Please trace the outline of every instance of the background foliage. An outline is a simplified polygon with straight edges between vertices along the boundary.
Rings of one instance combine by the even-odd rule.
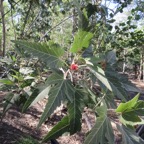
[[[143,111],[144,105],[143,101],[139,100],[139,94],[129,101],[128,91],[140,92],[129,80],[120,73],[122,70],[123,74],[127,70],[132,70],[131,66],[135,68],[135,75],[137,78],[137,67],[139,67],[139,79],[143,78],[144,51],[143,46],[143,41],[144,37],[142,21],[143,21],[143,1],[137,1],[137,3],[131,0],[125,1],[90,1],[76,0],[72,1],[66,0],[41,0],[43,1],[31,0],[27,1],[23,0],[17,1],[9,0],[7,4],[3,2],[5,13],[2,17],[6,24],[2,21],[1,25],[8,30],[0,35],[0,39],[4,41],[3,36],[6,36],[6,47],[1,46],[1,50],[11,50],[13,53],[6,53],[6,57],[1,58],[1,65],[2,71],[0,82],[5,85],[1,85],[1,89],[7,88],[11,90],[7,95],[4,102],[3,116],[12,105],[16,104],[25,112],[31,106],[46,96],[48,100],[38,125],[39,128],[45,121],[62,103],[67,110],[67,115],[61,119],[44,138],[42,142],[55,139],[67,132],[71,135],[81,130],[82,114],[85,107],[89,108],[94,112],[96,119],[95,124],[85,137],[85,144],[98,144],[115,143],[114,135],[111,123],[113,120],[109,113],[113,113],[120,120],[120,124],[116,126],[122,134],[122,141],[124,144],[131,143],[144,143],[135,131],[134,126],[138,124],[143,124]],[[126,20],[117,22],[116,18],[117,14],[125,12],[125,9],[132,7],[126,15]],[[114,99],[119,99],[123,102],[117,107]],[[7,24],[7,20],[11,18],[11,24]],[[100,91],[97,90],[96,84],[100,87]],[[110,3],[115,9],[108,7]],[[75,65],[75,70],[71,67]]]

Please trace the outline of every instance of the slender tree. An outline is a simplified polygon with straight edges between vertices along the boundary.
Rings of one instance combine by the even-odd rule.
[[[1,50],[0,54],[4,56],[5,56],[5,52],[6,42],[6,34],[5,21],[4,8],[3,4],[3,0],[0,0],[0,12],[2,19],[2,39]]]

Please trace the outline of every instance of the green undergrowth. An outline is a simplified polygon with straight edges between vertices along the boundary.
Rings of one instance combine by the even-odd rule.
[[[39,141],[35,139],[30,136],[26,136],[28,137],[21,137],[20,140],[19,140],[14,144],[41,144],[38,142]]]

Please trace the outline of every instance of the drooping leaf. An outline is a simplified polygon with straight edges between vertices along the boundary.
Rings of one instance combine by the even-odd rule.
[[[112,88],[113,92],[115,95],[115,96],[124,101],[126,101],[128,99],[127,94],[125,90],[122,86],[120,82],[118,81],[116,80],[118,79],[109,79],[110,84]]]
[[[119,98],[126,101],[128,98],[128,96],[124,87],[123,88],[123,84],[121,82],[121,80],[120,80],[118,75],[114,73],[117,73],[115,72],[108,67],[108,69],[106,65],[106,69],[105,71],[99,67],[98,68],[98,64],[97,66],[96,64],[92,67],[93,66],[89,67],[90,72],[100,81],[100,84],[102,84],[111,91]]]
[[[128,96],[126,91],[124,87],[123,88],[123,84],[120,78],[120,74],[119,76],[116,71],[115,72],[111,66],[107,64],[105,72],[105,75],[108,80],[108,82],[109,82],[114,94],[116,94],[114,95],[121,99],[125,101],[128,99]]]
[[[135,131],[123,125],[122,126],[118,125],[118,129],[121,131],[122,135],[122,143],[125,144],[144,144],[144,140],[143,140],[137,135]]]
[[[39,90],[37,89],[35,89],[31,95],[29,97],[25,103],[22,109],[22,112],[24,112],[30,105],[34,100],[38,94]]]
[[[50,76],[49,80],[52,80],[47,82],[50,84],[52,84],[52,88],[50,90],[48,94],[49,95],[48,99],[48,103],[47,103],[44,111],[40,119],[38,126],[39,127],[46,119],[48,117],[52,114],[57,107],[61,105],[61,102],[67,100],[71,102],[73,101],[73,97],[75,92],[75,90],[70,80],[67,80],[63,79],[63,76],[55,73]]]
[[[48,44],[44,43],[43,44],[39,43],[35,43],[24,41],[12,41],[17,44],[22,48],[29,52],[30,53],[34,56],[38,57],[41,60],[47,63],[48,66],[53,68],[53,67],[57,68],[61,67],[63,63],[61,57],[62,55],[63,57],[64,51],[64,50],[60,48],[57,44],[53,44],[49,43]]]
[[[31,106],[38,102],[39,101],[46,97],[48,97],[48,94],[50,90],[50,86],[45,86],[47,87],[43,87],[42,90],[39,91],[41,91],[32,102],[30,105]]]
[[[107,64],[105,72],[105,74],[109,81],[114,91],[113,91],[115,95],[119,98],[123,100],[128,100],[128,96],[127,91],[140,92],[140,91],[131,81],[130,82],[128,78],[120,74],[116,71],[113,69],[111,65]]]
[[[63,133],[68,132],[69,132],[69,120],[68,116],[65,116],[58,124],[54,126],[50,132],[44,137],[43,142],[45,142],[49,140],[57,138],[63,134]]]
[[[75,93],[75,95],[74,95],[72,103],[69,103],[68,107],[69,119],[70,129],[70,133],[71,135],[75,133],[76,133],[76,132],[81,130],[81,123],[82,113],[80,105],[81,105],[81,99],[82,93],[81,95],[80,91],[77,90]]]
[[[74,41],[72,45],[71,52],[75,53],[82,50],[84,47],[85,49],[89,47],[91,39],[92,39],[93,35],[91,32],[88,32],[80,29],[76,35],[75,36]]]
[[[44,83],[46,84],[41,85],[43,84],[37,86],[33,93],[32,94],[27,100],[22,109],[22,111],[24,111],[29,107],[33,105],[39,101],[46,97],[48,97],[48,94],[50,90],[51,86],[50,87],[48,83]]]
[[[91,73],[93,73],[99,81],[101,81],[111,92],[112,90],[111,85],[110,84],[106,77],[105,78],[104,71],[99,67],[89,67]]]

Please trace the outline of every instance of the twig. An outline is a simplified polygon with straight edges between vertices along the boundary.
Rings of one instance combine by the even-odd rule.
[[[59,68],[62,72],[64,75],[64,79],[66,79],[68,74],[69,73],[71,81],[72,83],[73,81],[72,75],[69,69],[65,72],[63,69],[64,68]]]
[[[94,108],[95,109],[102,101],[105,97],[106,96],[106,92],[98,102]]]

